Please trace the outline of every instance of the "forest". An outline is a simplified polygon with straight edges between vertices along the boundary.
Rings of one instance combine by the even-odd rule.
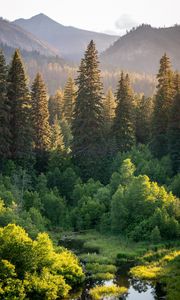
[[[54,95],[49,95],[42,75],[38,72],[30,86],[20,51],[16,49],[8,66],[1,50],[0,55],[0,234],[0,299],[61,299],[67,297],[70,291],[83,283],[86,273],[79,259],[71,252],[58,244],[58,239],[68,232],[91,232],[95,235],[119,240],[126,239],[136,245],[144,243],[155,247],[149,253],[145,250],[138,254],[139,264],[129,271],[137,278],[156,279],[163,284],[168,300],[178,300],[180,296],[180,262],[179,258],[180,212],[179,202],[180,192],[180,73],[172,69],[170,59],[166,53],[162,55],[157,76],[157,86],[153,97],[148,97],[134,92],[131,86],[131,81],[128,74],[121,72],[115,90],[111,86],[104,92],[95,42],[91,41],[81,61],[76,79],[69,77],[63,90],[59,88]],[[103,286],[90,290],[91,299],[101,299],[104,292]],[[110,293],[121,295],[127,291],[125,287],[118,288],[114,286],[108,288]],[[116,254],[116,259],[128,259],[128,252],[121,255],[119,250]]]

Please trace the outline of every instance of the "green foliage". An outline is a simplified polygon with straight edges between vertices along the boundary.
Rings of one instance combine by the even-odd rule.
[[[147,176],[138,175],[138,177],[134,177],[124,188],[121,184],[117,190],[112,197],[111,210],[112,229],[116,232],[123,233],[125,230],[125,233],[130,233],[136,240],[140,238],[148,239],[148,236],[153,228],[158,225],[162,237],[173,238],[178,237],[178,232],[179,228],[178,221],[178,217],[179,211],[177,199],[170,193],[169,195],[164,188],[157,185],[157,183],[151,182]]]
[[[50,192],[45,194],[43,199],[42,200],[43,205],[45,210],[45,216],[51,221],[52,225],[57,226],[61,226],[63,225],[65,210],[65,204],[62,198],[54,193],[53,191]]]
[[[73,110],[75,102],[76,94],[76,88],[75,83],[72,77],[69,77],[67,81],[64,89],[63,104],[63,113],[65,118],[69,125],[71,125],[72,121],[73,114]]]
[[[179,287],[180,271],[179,273],[180,267],[180,253],[179,251],[175,251],[169,250],[170,251],[165,251],[161,253],[161,257],[159,260],[159,256],[155,256],[150,263],[145,263],[147,264],[137,266],[131,269],[131,274],[137,278],[139,278],[147,280],[152,280],[156,281],[157,280],[162,283],[165,287],[165,288],[167,295],[167,299],[170,300],[178,300],[179,298]],[[148,252],[145,256],[145,259],[148,255]]]
[[[49,119],[48,104],[47,99],[46,88],[42,78],[39,72],[36,76],[32,85],[32,91],[31,95],[32,99],[32,117],[34,133],[35,134],[34,139],[34,146],[36,150],[45,151],[49,150],[50,144],[50,132]]]
[[[74,159],[76,163],[80,168],[83,178],[87,179],[91,177],[99,177],[95,174],[101,174],[101,160],[103,157],[103,131],[104,121],[103,114],[102,91],[102,86],[100,78],[100,72],[98,68],[99,64],[98,61],[97,52],[95,45],[93,41],[91,41],[88,46],[84,57],[81,62],[79,70],[79,75],[77,81],[78,90],[77,91],[77,96],[73,116],[72,129],[73,137],[72,148],[72,152]]]
[[[174,172],[180,172],[180,157],[179,153],[180,145],[180,91],[179,84],[178,82],[178,87],[176,87],[176,94],[171,107],[169,120],[168,127],[168,141],[169,151],[171,158]],[[180,74],[177,74],[176,77],[177,78],[176,80],[180,82]]]
[[[39,234],[35,241],[32,240],[21,227],[12,224],[0,229],[0,271],[0,294],[7,299],[20,299],[31,298],[35,299],[38,298],[55,299],[67,296],[71,287],[82,282],[83,278],[83,273],[76,257],[66,250],[64,251],[60,249],[59,252],[55,252],[53,245],[47,234]]]
[[[103,297],[110,296],[115,296],[119,297],[126,293],[127,291],[128,290],[124,287],[120,287],[113,285],[111,286],[97,286],[93,288],[90,289],[90,294],[93,300],[100,300],[105,298]]]
[[[171,109],[173,101],[174,94],[174,90],[173,73],[172,71],[169,57],[165,53],[160,60],[160,68],[157,77],[158,81],[157,90],[155,101],[154,111],[153,118],[153,127],[152,125],[153,133],[152,146],[153,152],[156,157],[161,157],[168,153],[168,127]]]
[[[124,73],[121,73],[121,77],[120,79],[116,97],[117,99],[117,106],[115,111],[115,115],[114,122],[112,128],[112,133],[115,137],[117,146],[117,150],[121,151],[122,152],[130,150],[131,148],[135,143],[135,129],[134,110],[133,95],[130,86],[129,78],[127,74],[124,78]]]
[[[7,79],[7,69],[5,59],[2,51],[0,49],[0,154],[1,158],[5,158],[6,159],[10,157],[10,147],[11,139],[10,124],[10,120],[11,116],[9,106],[7,94],[7,86],[8,88]]]
[[[24,163],[26,161],[31,158],[32,152],[32,137],[31,114],[31,107],[30,94],[28,88],[27,78],[25,72],[25,71],[19,50],[16,50],[13,56],[8,75],[8,88],[7,95],[9,100],[9,104],[11,117],[10,121],[11,143],[11,158],[19,161]]]
[[[63,111],[63,91],[60,89],[58,89],[55,94],[55,95],[50,97],[49,100],[48,104],[49,112],[49,121],[52,125],[55,118],[56,115],[58,119],[58,120],[62,117]]]
[[[151,233],[151,238],[152,242],[156,242],[154,243],[160,242],[161,238],[160,231],[158,227],[159,226],[155,226]]]

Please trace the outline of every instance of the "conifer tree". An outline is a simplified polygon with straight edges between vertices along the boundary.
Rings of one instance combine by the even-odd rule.
[[[11,138],[11,155],[12,159],[16,159],[23,162],[28,160],[31,156],[32,152],[32,138],[31,115],[31,106],[30,95],[28,87],[27,79],[25,71],[19,50],[16,50],[13,56],[8,75],[8,97],[10,106],[11,118],[10,124]]]
[[[176,72],[174,80],[175,88],[175,95],[171,109],[168,127],[168,142],[170,155],[174,172],[180,172],[180,74]]]
[[[115,110],[116,104],[114,95],[111,88],[109,88],[106,95],[105,99],[103,103],[104,105],[105,121],[106,125],[110,128],[111,125],[115,114]]]
[[[0,157],[3,158],[9,158],[10,156],[10,144],[11,140],[10,125],[10,107],[8,102],[7,91],[7,69],[5,59],[2,51],[0,49]]]
[[[112,128],[112,135],[114,135],[116,141],[117,149],[117,150],[122,152],[130,150],[131,148],[135,143],[135,135],[134,114],[134,109],[133,94],[130,85],[130,83],[128,75],[124,76],[123,72],[122,71],[121,76],[118,88],[116,97],[117,101],[117,106],[115,111],[115,115],[114,122]]]
[[[35,78],[32,85],[32,90],[31,94],[32,102],[32,119],[34,134],[34,147],[36,154],[42,156],[47,153],[50,149],[51,143],[51,131],[49,123],[48,101],[47,97],[47,93],[45,84],[40,73],[38,73]]]
[[[53,126],[52,124],[51,137],[51,150],[56,150],[63,151],[64,149],[64,145],[63,136],[60,125],[56,114],[54,121]]]
[[[100,77],[99,62],[98,63],[97,51],[95,45],[93,41],[91,41],[86,50],[84,59],[82,59],[81,64],[79,70],[79,75],[77,79],[77,83],[78,87],[77,95],[73,117],[72,128],[73,138],[72,149],[72,153],[75,161],[80,167],[83,174],[84,178],[95,177],[100,171],[100,162],[103,157],[103,131],[104,121],[103,114],[102,91],[102,85]]]
[[[169,57],[165,53],[160,61],[160,67],[159,72],[157,75],[158,82],[156,95],[155,100],[153,119],[152,130],[153,139],[152,140],[152,149],[154,154],[158,157],[160,157],[167,154],[168,148],[168,126],[170,114],[174,96],[174,86],[173,73],[171,69],[171,65]]]
[[[58,89],[55,94],[56,95],[50,96],[48,104],[49,109],[50,121],[49,119],[50,124],[53,124],[56,114],[58,119],[58,120],[62,118],[63,110],[63,91],[60,89]]]
[[[75,83],[72,77],[69,77],[65,86],[64,90],[63,105],[64,105],[63,110],[64,116],[67,121],[70,126],[72,122],[73,107],[74,107],[76,92],[76,88]]]
[[[137,104],[136,111],[136,137],[137,143],[146,144],[150,141],[151,133],[152,116],[153,112],[153,99],[149,97],[149,98],[144,97],[146,96],[142,96],[139,100]]]

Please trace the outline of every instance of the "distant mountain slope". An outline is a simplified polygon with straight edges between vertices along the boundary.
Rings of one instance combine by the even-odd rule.
[[[141,25],[141,26],[131,31],[125,35],[120,38],[101,55],[101,62],[104,68],[109,68],[124,69],[136,72],[157,73],[159,65],[159,61],[162,55],[166,52],[170,57],[174,68],[180,70],[180,26],[176,26],[168,28],[153,28],[149,25]]]
[[[69,26],[64,26],[58,23],[47,16],[43,14],[39,14],[29,19],[19,19],[14,21],[14,23],[20,26],[24,29],[32,33],[41,39],[45,41],[59,50],[62,56],[71,60],[78,60],[82,57],[83,53],[91,39],[95,41],[97,48],[100,52],[103,51],[111,45],[114,41],[118,39],[118,36],[113,36],[106,34],[93,32],[85,30],[79,29]]]
[[[58,55],[57,54],[57,50],[56,50],[52,47],[41,41],[30,33],[26,31],[17,25],[5,20],[1,18],[0,19],[0,43],[14,48],[18,48],[23,49],[27,51],[36,51],[43,55],[52,56]]]

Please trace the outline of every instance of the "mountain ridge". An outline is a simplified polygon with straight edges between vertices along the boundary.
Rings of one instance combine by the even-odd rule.
[[[23,49],[27,51],[36,51],[43,55],[50,56],[56,56],[58,53],[56,49],[43,41],[39,40],[36,36],[29,32],[28,32],[16,24],[13,23],[9,21],[2,18],[0,18],[0,43],[14,48],[18,48]]]
[[[125,69],[129,71],[132,71],[144,73],[149,73],[153,74],[157,72],[159,61],[162,55],[166,52],[170,58],[175,69],[180,69],[180,26],[176,25],[172,27],[158,28],[151,27],[151,25],[142,24],[142,25],[137,27],[133,29],[123,36],[118,39],[117,41],[102,53],[100,59],[102,64],[104,68],[113,69]]]
[[[44,14],[40,13],[40,14],[34,16],[28,19],[18,19],[12,22],[16,24],[35,35],[40,39],[55,47],[63,57],[68,59],[73,60],[79,61],[83,54],[90,40],[94,40],[96,44],[98,51],[101,52],[110,46],[113,42],[120,37],[115,35],[110,35],[103,33],[95,32],[77,28],[72,26],[67,26],[63,25],[52,19]]]

